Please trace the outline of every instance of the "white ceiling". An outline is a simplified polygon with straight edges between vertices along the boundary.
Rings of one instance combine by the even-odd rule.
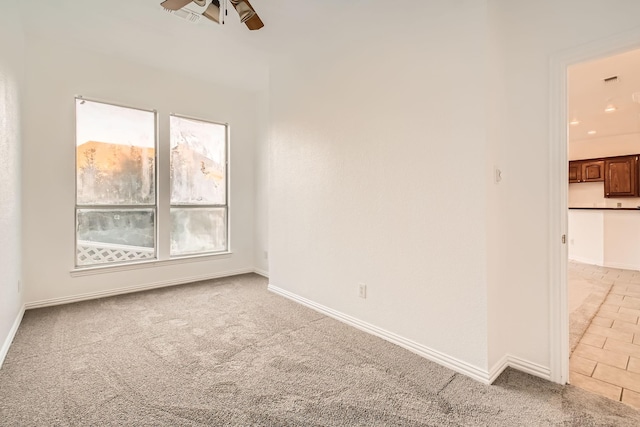
[[[30,0],[21,2],[26,38],[42,38],[124,57],[156,67],[184,73],[206,81],[224,81],[224,85],[245,87],[250,90],[263,90],[268,83],[268,67],[270,60],[277,56],[304,54],[321,47],[328,37],[337,42],[357,34],[349,23],[362,12],[362,5],[384,4],[383,0],[354,0],[346,2],[342,0],[252,0],[252,4],[266,25],[258,31],[249,31],[231,7],[225,25],[219,25],[205,19],[193,24],[164,11],[160,6],[161,0],[104,0],[100,1],[56,0]],[[369,18],[379,18],[378,8],[368,8]]]
[[[631,95],[637,92],[640,101],[640,50],[633,50],[625,53],[575,65],[569,68],[568,77],[568,110],[569,120],[578,119],[581,123],[575,126],[569,125],[569,141],[576,142],[604,138],[616,135],[624,135],[640,133],[640,103],[634,102]],[[608,113],[603,111],[610,101],[618,109],[614,112]],[[613,76],[619,76],[616,83],[605,84],[603,80]],[[591,130],[597,131],[595,135],[587,134]]]
[[[208,81],[216,81],[233,86],[245,86],[250,90],[258,90],[266,86],[267,72],[267,58],[264,52],[252,46],[251,38],[259,37],[262,30],[251,32],[233,15],[224,26],[206,20],[193,24],[166,12],[159,6],[160,0],[115,0],[93,1],[63,0],[31,0],[21,2],[26,38],[42,38],[46,40],[57,40],[62,45],[72,45],[126,58],[155,67],[177,71]],[[255,0],[257,9],[266,0]]]

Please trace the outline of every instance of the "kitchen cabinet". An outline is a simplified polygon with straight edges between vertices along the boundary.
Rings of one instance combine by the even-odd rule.
[[[590,160],[581,162],[581,182],[593,182],[604,181],[605,164],[605,160]]]
[[[593,160],[587,160],[569,161],[569,183],[592,182],[604,181],[604,173],[605,163],[603,159],[597,159]]]
[[[577,183],[581,182],[582,170],[582,162],[580,161],[570,161],[569,164],[569,173],[568,171],[569,179],[569,183]]]
[[[638,155],[631,156],[625,156],[608,158],[604,159],[604,169],[605,175],[604,184],[605,198],[622,197],[634,197],[638,196]]]

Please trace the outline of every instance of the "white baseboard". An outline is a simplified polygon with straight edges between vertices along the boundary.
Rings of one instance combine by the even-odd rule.
[[[603,266],[603,261],[601,260],[596,260],[584,257],[576,256],[571,256],[568,258],[570,261],[574,261],[579,262],[585,264],[600,266]]]
[[[0,368],[1,368],[8,353],[9,349],[21,323],[23,316],[25,312],[25,306],[23,305],[18,313],[10,331],[0,349]]]
[[[638,265],[629,264],[612,262],[604,262],[604,267],[614,268],[618,269],[629,270],[633,270],[635,271],[640,270],[640,266]]]
[[[640,265],[623,263],[613,262],[600,261],[589,259],[582,257],[571,256],[569,259],[571,261],[576,261],[581,263],[603,267],[613,268],[627,270],[633,270],[635,271],[640,270]]]
[[[29,302],[25,304],[26,309],[31,309],[59,305],[94,299],[107,297],[136,292],[166,287],[194,282],[255,272],[253,268],[247,268],[197,276],[185,277],[169,280],[108,290],[87,293],[69,296]]]
[[[508,361],[508,366],[512,368],[523,372],[546,380],[551,381],[551,373],[550,368],[528,361],[512,355],[507,355]]]
[[[322,305],[316,303],[312,301],[275,286],[269,285],[268,290],[284,297],[292,300],[363,331],[379,337],[415,353],[427,359],[470,377],[482,383],[490,384],[488,372],[462,361],[388,331]]]
[[[509,367],[509,355],[504,355],[489,371],[489,384],[493,384],[497,378],[501,375],[504,370]]]
[[[253,272],[266,278],[269,278],[269,274],[268,271],[256,268],[256,269],[253,270]]]
[[[551,373],[549,368],[525,360],[512,355],[507,354],[500,359],[490,371],[490,383],[493,383],[507,367],[509,367],[546,380],[551,381]]]
[[[518,370],[551,381],[550,369],[511,355],[505,355],[494,366],[491,370],[486,371],[450,356],[360,320],[317,303],[275,286],[269,285],[268,290],[313,309],[321,313],[388,341],[413,352],[427,359],[486,384],[492,384],[508,366]]]

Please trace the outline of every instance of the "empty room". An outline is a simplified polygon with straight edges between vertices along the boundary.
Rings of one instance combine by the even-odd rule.
[[[571,109],[569,72],[576,65],[640,49],[640,4],[633,0],[514,1],[510,0],[345,1],[331,0],[117,0],[94,2],[71,0],[1,0],[0,9],[0,426],[81,425],[360,425],[364,426],[491,425],[640,425],[640,299],[634,293],[614,297],[624,309],[626,359],[609,366],[606,343],[571,366],[569,278],[571,271],[570,189],[591,184],[569,184]],[[636,287],[631,271],[624,289]],[[596,393],[596,379],[610,392]],[[611,373],[619,384],[597,373]]]

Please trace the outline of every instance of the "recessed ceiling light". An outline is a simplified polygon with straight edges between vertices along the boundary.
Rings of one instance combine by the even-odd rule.
[[[608,113],[614,112],[618,109],[614,105],[610,103],[605,107],[604,111]]]
[[[595,135],[597,132],[595,130],[591,130],[587,132],[589,135]]]
[[[575,126],[581,123],[580,120],[573,118],[575,119],[572,119],[569,123],[570,125]]]

